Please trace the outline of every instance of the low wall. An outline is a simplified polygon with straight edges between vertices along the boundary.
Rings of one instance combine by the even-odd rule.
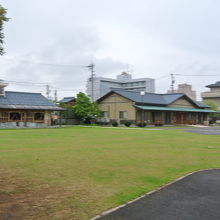
[[[22,127],[37,128],[41,128],[48,127],[48,125],[44,123],[40,123],[24,122],[7,122],[3,123],[0,123],[0,128],[15,128]]]

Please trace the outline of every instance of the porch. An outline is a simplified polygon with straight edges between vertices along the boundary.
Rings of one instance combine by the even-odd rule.
[[[136,121],[146,121],[147,123],[148,124],[153,125],[174,124],[172,125],[185,124],[191,125],[196,124],[203,124],[204,122],[209,120],[208,116],[208,112],[209,113],[213,112],[213,110],[205,109],[184,108],[161,107],[155,106],[137,106],[136,104]]]
[[[34,110],[0,110],[0,125],[3,127],[7,126],[14,127],[18,126],[23,127],[27,126],[28,127],[37,127],[37,125],[44,125],[48,126],[51,125],[51,114],[49,111],[45,111],[41,110],[40,111]]]

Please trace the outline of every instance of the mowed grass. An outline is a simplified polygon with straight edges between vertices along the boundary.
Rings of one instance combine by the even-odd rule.
[[[108,209],[133,199],[142,194],[165,184],[189,172],[201,169],[220,167],[220,137],[212,135],[203,135],[186,132],[179,130],[165,130],[115,129],[72,127],[73,128],[42,129],[0,130],[0,220],[9,215],[16,215],[22,219],[44,219],[48,220],[63,219],[86,220]]]

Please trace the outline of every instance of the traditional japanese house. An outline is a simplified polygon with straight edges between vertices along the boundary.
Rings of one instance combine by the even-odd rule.
[[[2,81],[0,81],[0,127],[14,127],[18,126],[23,127],[42,127],[51,125],[51,116],[52,112],[57,111],[62,111],[62,108],[58,107],[40,93],[19,92],[5,91],[4,88],[8,85]]]
[[[121,124],[128,120],[134,123],[145,121],[149,124],[156,124],[160,125],[165,124],[202,124],[208,121],[208,114],[216,111],[211,110],[209,106],[201,102],[194,101],[186,95],[182,93],[164,94],[146,93],[140,94],[142,93],[134,91],[118,90],[114,90],[109,92],[98,100],[98,106],[102,113],[102,118],[110,119],[109,121],[115,120]]]

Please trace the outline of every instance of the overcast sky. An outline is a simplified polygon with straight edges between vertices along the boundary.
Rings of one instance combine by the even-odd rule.
[[[213,83],[220,80],[220,64],[219,60],[220,48],[220,0],[110,0],[58,0],[1,0],[2,6],[8,9],[8,15],[11,19],[5,26],[5,48],[6,54],[0,58],[0,78],[10,81],[7,90],[39,92],[45,93],[45,84],[49,84],[53,90],[57,88],[59,97],[75,95],[78,91],[85,91],[86,81],[90,72],[82,66],[90,65],[91,61],[95,63],[97,76],[114,77],[124,71],[131,71],[133,78],[144,77],[159,78],[156,82],[156,92],[165,93],[170,86],[170,73],[194,75],[211,75],[209,76],[176,76],[176,85],[180,83],[190,83],[197,92],[206,91],[205,85]],[[20,84],[14,82],[30,82],[43,84]],[[58,64],[56,65],[41,65],[43,64]]]

